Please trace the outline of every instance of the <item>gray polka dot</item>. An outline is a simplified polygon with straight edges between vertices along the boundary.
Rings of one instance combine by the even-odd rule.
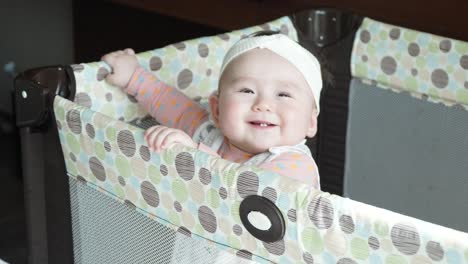
[[[178,232],[188,237],[191,237],[191,231],[190,231],[185,227],[182,226],[178,228],[177,232]]]
[[[281,239],[281,240],[270,243],[262,241],[262,242],[264,246],[267,250],[269,252],[272,254],[277,255],[283,255],[285,251],[285,244],[283,239]]]
[[[418,70],[414,68],[412,70],[411,68],[411,73],[414,77],[415,76],[418,74]]]
[[[439,43],[439,47],[441,51],[446,53],[450,51],[451,49],[451,44],[452,44],[450,40],[446,39],[444,40],[443,40]]]
[[[303,254],[303,259],[306,264],[314,264],[314,259],[312,255],[310,253],[306,252],[304,253]]]
[[[182,205],[177,201],[174,202],[174,207],[177,212],[181,212],[182,210]]]
[[[426,250],[427,254],[431,259],[435,261],[439,261],[443,259],[445,254],[444,251],[444,250],[440,244],[440,243],[433,241],[429,241],[426,246]]]
[[[394,246],[402,253],[408,255],[412,255],[416,254],[419,249],[420,245],[420,238],[418,233],[416,229],[412,226],[404,224],[397,224],[391,228],[391,239]]]
[[[297,218],[296,210],[292,208],[293,209],[289,209],[287,215],[289,220],[293,222],[296,222]]]
[[[155,187],[150,182],[146,181],[145,181],[140,185],[141,193],[142,197],[143,197],[147,204],[153,207],[157,207],[159,204],[159,195]]]
[[[101,81],[104,80],[109,73],[109,72],[106,68],[102,67],[98,69],[97,76],[97,81]]]
[[[205,185],[208,185],[211,181],[211,173],[208,169],[204,168],[200,168],[199,172],[199,176],[200,182],[201,182]]]
[[[431,79],[434,86],[441,89],[446,87],[448,84],[449,78],[448,74],[443,70],[441,69],[437,69],[433,71],[431,75]]]
[[[426,94],[421,94],[421,100],[426,101],[428,100],[429,96]]]
[[[181,178],[182,178],[187,181],[191,180],[193,178],[195,170],[195,167],[193,158],[191,154],[186,152],[182,152],[182,153],[177,154],[175,161],[176,170]]]
[[[105,169],[101,162],[95,157],[91,157],[89,160],[89,165],[90,169],[95,177],[102,182],[106,180],[106,174]]]
[[[207,69],[206,74],[208,76],[210,76],[212,73],[212,69]]]
[[[113,97],[112,98],[112,94],[110,93],[106,93],[105,97],[108,102],[111,102]]]
[[[150,60],[150,69],[153,71],[157,71],[161,69],[162,67],[162,63],[163,65],[161,58],[157,56],[153,56]]]
[[[80,64],[75,64],[71,65],[73,71],[76,72],[82,72],[84,69],[84,65]]]
[[[178,74],[177,79],[177,84],[179,89],[185,89],[191,84],[193,79],[193,75],[192,71],[188,69],[184,69]]]
[[[140,146],[139,153],[141,158],[145,161],[149,161],[151,157],[150,151],[149,150],[147,146]]]
[[[362,54],[361,59],[363,62],[367,62],[368,60],[368,56],[367,55],[363,55]]]
[[[463,69],[468,70],[468,55],[463,55],[460,59],[460,65]]]
[[[308,215],[310,219],[315,225],[319,229],[326,229],[330,228],[333,222],[334,212],[331,202],[326,198],[322,197],[318,197],[313,199],[310,203],[308,207]]]
[[[468,89],[468,82],[467,80],[464,84],[465,89]]]
[[[198,211],[198,218],[200,223],[205,230],[210,233],[215,233],[217,228],[217,225],[216,218],[213,212],[209,207],[205,206],[201,206]]]
[[[125,180],[122,176],[119,176],[118,179],[119,184],[124,187],[126,185],[126,181]]]
[[[220,196],[223,200],[227,198],[227,191],[224,187],[220,187],[222,188],[219,188],[219,194]]]
[[[288,35],[289,34],[289,30],[288,26],[287,26],[283,24],[282,26],[281,24],[280,31],[281,33],[285,35]]]
[[[394,58],[389,56],[385,56],[387,57],[382,58],[381,63],[381,67],[382,71],[388,75],[391,75],[395,73],[396,72],[397,64]]]
[[[87,134],[90,138],[94,139],[95,135],[95,130],[93,126],[94,125],[88,124],[87,123],[85,129],[87,133]]]
[[[88,108],[91,108],[92,104],[92,103],[91,99],[89,95],[85,93],[79,93],[75,95],[74,103],[75,101],[75,103]]]
[[[132,133],[128,130],[123,130],[119,132],[117,136],[117,143],[120,150],[125,156],[129,157],[133,157],[136,151],[136,147],[135,140]]]
[[[400,35],[400,29],[398,28],[392,28],[389,33],[389,37],[394,40],[395,40],[399,39]]]
[[[56,125],[58,130],[61,130],[62,129],[62,125],[60,121],[58,120],[56,120]]]
[[[129,101],[133,103],[137,103],[138,102],[137,99],[129,94],[127,94],[127,97]],[[122,120],[120,121],[123,121],[123,117]]]
[[[358,264],[357,262],[349,258],[344,258],[340,259],[337,263],[338,264]]]
[[[252,258],[252,253],[246,250],[240,250],[236,252],[236,256],[241,258],[251,260]]]
[[[82,129],[81,120],[80,114],[78,110],[72,109],[73,110],[69,110],[66,115],[66,122],[70,130],[75,134],[81,134]]]
[[[263,24],[259,26],[262,30],[270,30],[271,26],[270,25],[266,23],[267,24]]]
[[[71,151],[69,154],[70,159],[74,162],[76,162],[76,157]]]
[[[408,52],[411,56],[415,57],[419,55],[420,51],[420,48],[418,44],[413,42],[414,43],[410,43],[408,47]]]
[[[275,203],[277,198],[277,194],[276,190],[270,187],[267,187],[263,190],[262,195],[268,199],[274,203]]]
[[[240,196],[243,198],[248,197],[246,196],[257,194],[259,186],[259,181],[258,177],[254,172],[248,171],[243,171],[239,176],[237,182],[237,190]]]
[[[177,49],[182,51],[185,50],[186,46],[184,42],[178,42],[180,43],[176,43],[172,45]]]
[[[192,236],[192,232],[186,228],[186,227],[182,226],[178,228],[177,231],[178,232],[186,236],[190,237]]]
[[[79,182],[86,184],[87,182],[87,180],[81,176],[79,175],[76,177]]]
[[[236,234],[238,236],[242,235],[243,229],[242,231],[242,227],[236,224],[236,225],[233,226],[233,230],[234,234]]]
[[[109,142],[107,141],[104,142],[104,147],[107,152],[110,152],[111,150],[111,146]]]
[[[230,38],[228,34],[221,34],[217,36],[219,37],[219,38],[225,41],[228,41]]]
[[[355,226],[354,222],[351,216],[346,215],[342,215],[339,220],[340,227],[343,232],[347,234],[350,234],[354,232]]]
[[[375,237],[374,236],[370,236],[368,240],[368,244],[371,249],[375,250],[379,249],[380,245],[380,244],[379,240]]]
[[[124,204],[132,210],[136,210],[136,208],[135,204],[134,204],[130,201],[126,199],[124,200]]]
[[[203,58],[207,57],[209,53],[209,49],[207,45],[204,43],[202,43],[198,45],[198,51],[199,55]]]
[[[367,30],[362,30],[360,34],[360,38],[361,42],[365,43],[365,44],[369,43],[369,42],[371,38],[370,32]]]
[[[163,176],[167,176],[168,172],[168,169],[166,165],[162,164],[160,167],[160,172]]]

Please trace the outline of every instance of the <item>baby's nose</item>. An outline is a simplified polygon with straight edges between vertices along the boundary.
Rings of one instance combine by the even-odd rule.
[[[260,102],[256,103],[253,107],[253,110],[257,112],[269,112],[271,111],[271,107],[265,102]]]

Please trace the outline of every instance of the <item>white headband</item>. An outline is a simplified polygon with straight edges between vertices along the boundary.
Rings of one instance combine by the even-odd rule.
[[[220,77],[227,66],[232,60],[246,52],[256,48],[266,48],[287,60],[296,67],[303,76],[311,89],[314,97],[317,109],[319,111],[320,92],[322,88],[322,81],[320,65],[316,57],[296,42],[285,35],[281,34],[275,34],[273,35],[249,37],[242,39],[232,46],[225,56],[223,62],[220,73]]]

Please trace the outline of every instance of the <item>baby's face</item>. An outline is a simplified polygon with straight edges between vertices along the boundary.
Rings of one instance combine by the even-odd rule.
[[[316,134],[317,114],[312,92],[301,73],[287,60],[266,49],[254,49],[233,60],[228,66],[221,77],[218,97],[211,97],[210,104],[215,123],[229,140],[231,144],[251,154],[256,154],[267,151],[270,147],[299,144],[305,137],[312,137]]]

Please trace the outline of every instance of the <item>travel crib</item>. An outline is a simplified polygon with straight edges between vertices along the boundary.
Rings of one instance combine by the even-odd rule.
[[[349,199],[312,189],[304,184],[252,166],[244,166],[226,161],[188,147],[177,145],[158,154],[150,152],[143,138],[143,129],[155,123],[122,89],[108,85],[104,79],[109,70],[102,61],[61,67],[57,70],[43,69],[40,73],[32,71],[16,79],[17,122],[21,128],[24,173],[28,199],[28,220],[32,263],[298,263],[463,263],[468,262],[468,234]],[[204,104],[207,97],[216,87],[221,59],[228,47],[243,36],[262,29],[277,29],[295,39],[298,35],[290,19],[284,17],[269,23],[216,36],[196,39],[137,54],[142,66],[153,71],[156,76]],[[385,25],[366,18],[362,26],[376,27]],[[355,45],[368,36],[363,28],[356,38]],[[370,52],[367,61],[375,60]]]

